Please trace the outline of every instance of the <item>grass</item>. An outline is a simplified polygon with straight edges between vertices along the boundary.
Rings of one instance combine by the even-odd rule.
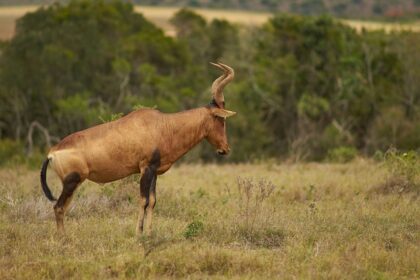
[[[158,179],[153,235],[149,238],[135,236],[138,187],[136,176],[103,186],[87,182],[78,190],[65,223],[67,234],[63,237],[57,236],[51,203],[45,199],[38,182],[38,172],[19,167],[0,170],[0,279],[98,278],[184,278],[201,279],[211,277],[219,278],[292,279],[420,279],[420,206],[418,193],[410,192],[384,194],[373,190],[383,183],[389,173],[383,165],[364,160],[358,160],[346,164],[297,164],[293,165],[268,163],[231,165],[182,165],[175,167]],[[59,193],[58,181],[51,170],[47,179],[55,194]]]
[[[272,15],[272,13],[262,12],[207,9],[203,9],[195,8],[192,9],[208,20],[212,20],[216,18],[221,19],[225,19],[234,23],[245,25],[260,25],[266,22]],[[39,7],[35,6],[7,6],[5,7],[0,7],[0,39],[9,39],[13,36],[16,19],[24,15],[25,13],[34,11]],[[144,14],[152,22],[163,29],[168,35],[175,36],[175,31],[169,20],[179,9],[178,7],[164,7],[142,6],[136,6],[135,10]],[[345,23],[359,31],[363,29],[370,30],[374,30],[383,29],[387,32],[395,31],[412,30],[418,32],[420,31],[420,22],[416,21],[409,23],[389,23],[359,20],[341,20]]]

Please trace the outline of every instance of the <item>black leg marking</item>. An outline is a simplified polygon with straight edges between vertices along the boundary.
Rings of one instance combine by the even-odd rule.
[[[64,226],[63,221],[66,210],[71,200],[73,194],[75,190],[81,182],[81,177],[79,173],[74,172],[65,177],[63,184],[63,189],[61,194],[57,202],[54,207],[55,214],[56,216],[57,228],[60,233],[64,233]]]
[[[144,207],[145,210],[148,207],[149,203],[150,194],[156,194],[156,186],[157,176],[156,172],[151,169],[152,168],[147,168],[140,181],[140,193],[142,197],[146,198],[146,203]],[[151,206],[154,207],[154,205]]]
[[[140,202],[139,217],[137,229],[137,233],[141,232],[145,232],[147,235],[150,234],[152,217],[153,209],[156,203],[156,191],[157,171],[160,166],[160,154],[159,150],[155,150],[153,153],[148,165],[144,170],[140,182]]]
[[[146,209],[149,203],[150,188],[153,178],[153,174],[150,168],[146,168],[145,172],[142,176],[140,182],[140,195],[145,198],[146,198],[146,203],[144,207],[144,209]]]
[[[142,176],[140,182],[140,192],[141,196],[146,198],[146,204],[144,208],[145,209],[148,207],[150,198],[150,193],[154,194],[155,196],[156,192],[157,170],[160,166],[160,154],[159,150],[155,150],[152,155],[152,157],[149,163],[149,166],[145,169],[145,173]],[[155,205],[151,205],[152,208]]]
[[[65,206],[67,199],[71,197],[81,180],[81,177],[79,173],[75,172],[74,172],[66,176],[66,177],[63,182],[63,189],[61,194],[55,206],[55,208],[61,208]]]

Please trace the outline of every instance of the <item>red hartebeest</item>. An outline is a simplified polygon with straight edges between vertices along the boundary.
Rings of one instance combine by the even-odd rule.
[[[140,186],[140,204],[137,233],[143,232],[148,235],[151,230],[152,213],[156,202],[155,192],[157,176],[167,171],[173,163],[190,150],[203,139],[207,139],[217,150],[219,154],[226,155],[230,149],[227,141],[225,119],[236,113],[224,109],[224,102],[223,89],[234,77],[234,72],[232,68],[222,63],[211,63],[225,72],[213,82],[212,87],[213,100],[209,105],[202,107],[177,113],[167,114],[151,109],[141,109],[133,112],[117,120],[89,128],[69,135],[56,145],[51,148],[41,170],[41,183],[43,191],[50,201],[57,201],[54,207],[57,226],[59,233],[64,231],[63,218],[75,190],[86,179],[100,183],[105,183],[120,179],[136,173],[141,173]],[[63,189],[58,201],[53,197],[46,181],[46,172],[49,162],[63,183]]]

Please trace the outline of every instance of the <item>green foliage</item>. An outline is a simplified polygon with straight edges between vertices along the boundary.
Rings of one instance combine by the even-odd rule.
[[[420,173],[420,158],[417,152],[413,151],[403,152],[398,152],[396,149],[392,148],[385,153],[385,164],[391,176],[401,178],[411,185],[416,185],[419,183],[415,180],[419,179]]]
[[[391,145],[404,150],[418,150],[420,141],[420,75],[419,34],[412,32],[386,34],[378,31],[360,33],[328,16],[276,15],[261,27],[248,28],[235,26],[224,20],[215,19],[209,22],[192,10],[180,9],[171,20],[176,31],[177,37],[170,37],[134,10],[132,5],[121,1],[88,0],[74,0],[64,4],[46,6],[18,20],[15,38],[1,45],[0,74],[0,138],[16,139],[23,143],[26,139],[30,123],[36,121],[48,128],[50,135],[61,138],[73,132],[100,123],[114,120],[134,109],[155,108],[169,113],[205,105],[211,100],[209,89],[213,80],[221,73],[210,65],[209,61],[221,61],[234,67],[236,72],[235,80],[224,89],[227,107],[239,113],[227,122],[227,130],[233,153],[226,159],[234,162],[273,158],[290,158],[294,160],[348,160],[355,152],[353,147],[368,155],[385,150]],[[209,145],[199,145],[185,160],[218,161],[213,148]],[[322,2],[303,1],[298,4],[312,10],[311,5],[324,9]]]
[[[157,109],[157,106],[155,105],[151,106],[151,107],[140,104],[137,104],[133,106],[133,110],[148,109]]]
[[[25,154],[25,148],[23,143],[11,140],[12,139],[0,139],[0,166],[4,166],[9,167],[19,165],[24,165],[29,168],[39,170],[40,165],[46,156],[37,149],[34,150],[30,156]]]
[[[396,148],[390,148],[383,154],[377,156],[378,158],[382,158],[387,171],[387,175],[382,183],[377,185],[372,188],[372,193],[389,194],[394,194],[413,193],[418,196],[420,193],[420,158],[418,152],[413,151],[403,152],[398,151]]]
[[[41,150],[37,149],[29,156],[25,156],[23,154],[17,162],[17,163],[22,164],[23,164],[30,169],[37,170],[38,172],[40,168],[42,163],[46,158],[45,152]]]
[[[65,123],[70,131],[75,131],[84,129],[85,127],[96,123],[97,121],[98,115],[103,114],[104,108],[99,107],[101,106],[91,108],[89,102],[89,93],[85,92],[80,94],[79,93],[60,99],[56,101],[57,117],[61,120],[62,124]]]
[[[312,119],[317,119],[324,114],[329,111],[330,108],[329,103],[325,98],[303,94],[305,95],[302,95],[297,105],[298,110],[299,114],[307,116]]]
[[[381,110],[372,123],[369,133],[369,139],[368,146],[369,150],[380,150],[384,151],[391,145],[403,150],[407,150],[419,148],[420,138],[420,125],[418,112],[413,118],[408,117],[401,107],[392,106]]]
[[[122,117],[123,115],[123,113],[114,113],[104,117],[100,116],[99,118],[102,122],[103,123],[110,122],[118,119]]]
[[[20,160],[23,156],[23,148],[21,144],[21,143],[13,141],[9,139],[3,139],[1,140],[0,141],[0,166],[13,163]]]
[[[6,92],[15,92],[7,101],[12,104],[4,114],[13,114],[15,118],[5,119],[6,124],[11,129],[7,133],[15,134],[24,132],[28,127],[27,120],[36,120],[50,129],[52,134],[60,137],[99,122],[98,116],[111,113],[109,109],[127,112],[133,107],[126,100],[132,99],[132,94],[140,89],[137,100],[155,98],[153,90],[148,92],[141,90],[149,82],[143,79],[139,66],[146,64],[154,66],[156,80],[166,80],[175,70],[182,75],[183,56],[181,47],[159,29],[145,19],[141,14],[135,13],[131,4],[116,1],[90,0],[70,1],[68,5],[58,4],[44,7],[19,19],[15,37],[4,48],[0,65],[1,70],[0,79]],[[165,91],[175,90],[175,83],[165,84]],[[19,121],[23,124],[16,127],[14,132],[12,124]],[[56,124],[52,119],[64,120],[64,124]]]
[[[389,35],[379,32],[358,34],[352,29],[337,22],[329,17],[307,17],[279,15],[270,20],[256,35],[256,49],[253,60],[258,63],[249,67],[254,75],[253,79],[249,79],[251,88],[255,88],[260,98],[256,103],[261,105],[257,110],[263,111],[262,119],[274,137],[271,153],[279,156],[291,151],[291,156],[298,159],[317,160],[325,158],[329,149],[348,145],[360,147],[374,146],[373,150],[384,147],[374,139],[382,138],[387,145],[393,139],[387,135],[376,137],[378,129],[368,130],[382,112],[393,106],[403,110],[405,104],[409,104],[411,116],[403,113],[395,123],[400,123],[402,134],[398,146],[403,145],[407,149],[416,149],[418,145],[415,122],[418,100],[414,95],[416,82],[412,78],[406,85],[410,87],[403,102],[400,95],[406,90],[401,87],[401,81],[405,75],[415,76],[418,67],[410,64],[410,68],[404,66],[408,59],[403,60],[400,48],[393,48],[390,40],[396,35]],[[411,34],[410,39],[418,38],[418,34]],[[384,122],[378,121],[377,127]],[[385,127],[384,132],[391,131]]]
[[[358,152],[356,148],[352,147],[343,146],[341,147],[335,148],[328,151],[327,157],[328,161],[340,163],[345,163],[349,162],[355,158],[357,156]]]
[[[204,227],[204,223],[198,220],[195,220],[188,225],[183,234],[183,235],[186,239],[190,239],[198,236],[203,231]]]
[[[379,162],[383,161],[385,157],[385,153],[380,150],[376,150],[375,153],[374,153],[372,158],[376,161]]]

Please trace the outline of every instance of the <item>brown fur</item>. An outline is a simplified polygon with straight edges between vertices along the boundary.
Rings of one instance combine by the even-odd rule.
[[[56,214],[57,226],[60,231],[64,230],[63,222],[64,214],[77,187],[86,179],[100,183],[105,183],[120,179],[136,173],[142,173],[142,178],[140,184],[140,205],[138,231],[144,231],[149,234],[153,208],[156,201],[155,191],[156,181],[156,176],[164,173],[170,168],[172,164],[205,138],[215,147],[220,154],[226,154],[230,151],[226,135],[225,118],[231,116],[236,113],[224,109],[222,89],[233,77],[233,69],[220,63],[220,68],[226,72],[213,83],[213,94],[216,99],[216,105],[203,107],[173,114],[162,113],[156,110],[148,109],[137,110],[115,121],[95,126],[72,134],[66,137],[49,151],[48,158],[54,170],[63,182],[63,191],[54,208]],[[144,217],[146,213],[146,223],[143,227]]]
[[[161,175],[168,170],[174,162],[205,138],[219,149],[228,151],[229,149],[225,133],[225,121],[212,115],[212,109],[207,107],[195,109],[173,114],[165,114],[156,110],[144,109],[133,112],[118,120],[100,125],[69,135],[50,150],[48,156],[55,171],[62,180],[71,172],[78,172],[83,180],[88,179],[95,182],[104,183],[120,179],[139,172],[147,166],[155,149],[160,151],[160,166],[156,172]]]

